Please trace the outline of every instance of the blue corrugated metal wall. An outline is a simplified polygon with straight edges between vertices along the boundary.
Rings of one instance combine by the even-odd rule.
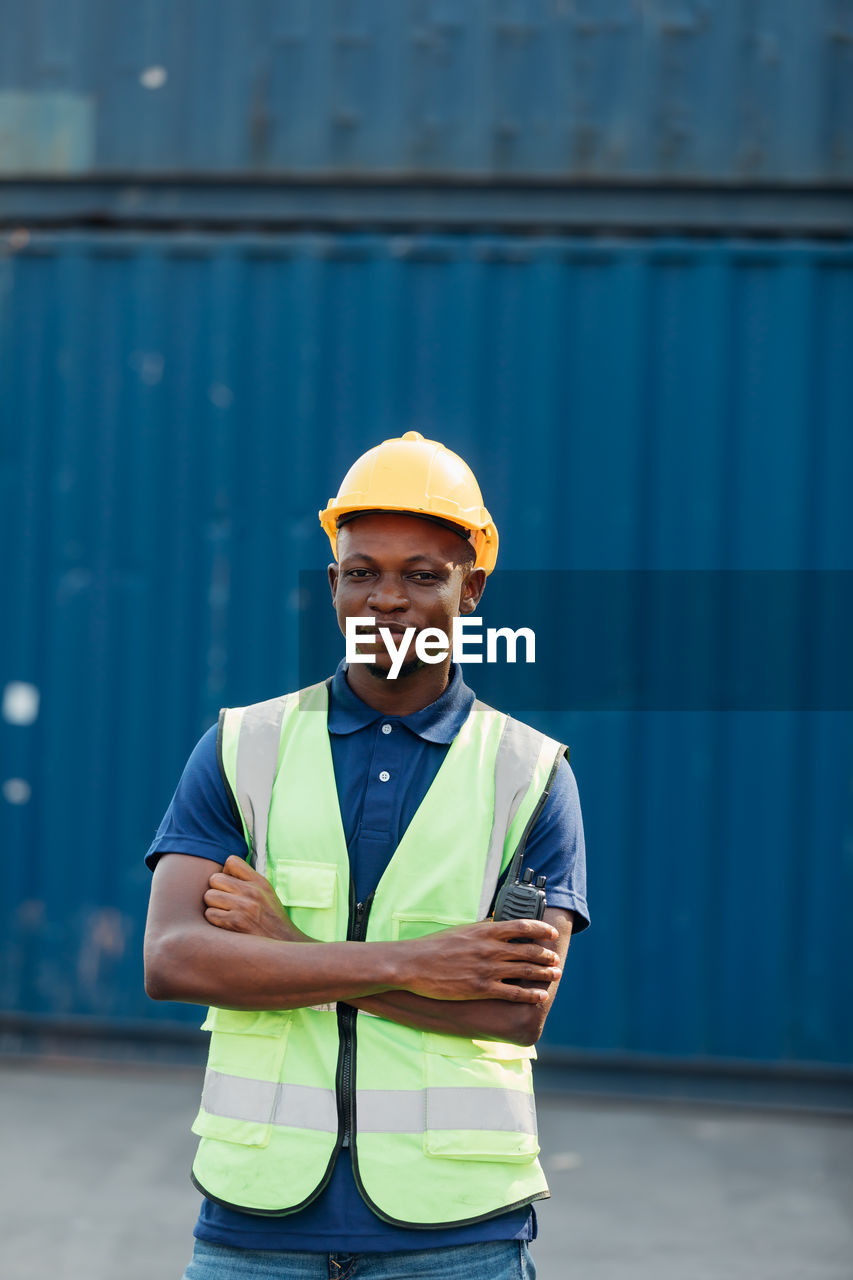
[[[360,449],[411,426],[444,439],[472,461],[501,530],[504,568],[853,568],[849,491],[853,468],[853,219],[853,0],[708,4],[707,0],[488,0],[466,8],[436,0],[245,0],[43,3],[26,9],[0,2],[0,531],[8,548],[0,654],[0,840],[7,856],[0,1009],[121,1021],[197,1020],[197,1010],[153,1006],[142,996],[140,946],[149,878],[140,861],[188,750],[221,705],[261,697],[297,679],[298,571],[325,559],[315,513]],[[598,1051],[823,1063],[851,1062],[853,975],[843,944],[853,896],[850,715],[839,712],[581,714],[555,711],[529,717],[570,741],[586,811],[595,930],[573,949],[561,1001],[548,1025],[550,1043]],[[833,236],[836,242],[737,239],[736,233]],[[659,227],[692,230],[693,238],[654,238]]]
[[[0,810],[6,870],[1,1007],[45,1014],[198,1022],[197,1009],[151,1005],[142,994],[140,949],[149,879],[140,861],[188,751],[220,707],[263,697],[296,681],[297,572],[327,559],[316,513],[359,450],[411,426],[445,440],[471,461],[502,534],[502,566],[516,568],[853,568],[853,517],[848,499],[853,463],[853,245],[446,236],[109,234],[7,237],[0,263],[0,519],[7,560],[0,680],[30,682],[42,694],[33,724],[0,723],[0,774],[7,784]],[[853,897],[850,715],[838,713],[555,713],[530,717],[570,742],[586,815],[594,928],[574,946],[548,1042],[590,1050],[832,1064],[851,1061],[853,977],[845,943]]]
[[[141,0],[129,6],[106,0],[45,0],[29,7],[6,0],[0,6],[0,172],[22,174],[197,173],[425,174],[836,181],[853,177],[853,6],[848,0],[489,0],[465,5],[439,0]]]

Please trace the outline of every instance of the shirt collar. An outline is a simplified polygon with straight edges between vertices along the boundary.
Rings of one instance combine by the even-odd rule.
[[[474,701],[474,694],[464,681],[458,664],[451,664],[448,686],[437,700],[420,710],[403,717],[385,715],[363,702],[352,690],[346,680],[347,662],[341,661],[331,681],[328,719],[327,723],[329,732],[338,735],[350,734],[379,720],[388,721],[397,720],[426,741],[448,745],[453,741],[467,717]]]

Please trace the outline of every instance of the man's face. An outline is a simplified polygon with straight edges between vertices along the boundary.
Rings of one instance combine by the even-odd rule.
[[[343,633],[347,617],[370,618],[393,633],[395,647],[400,645],[406,628],[415,629],[403,656],[401,679],[422,667],[413,649],[417,633],[429,627],[438,627],[451,639],[453,617],[474,612],[485,584],[484,570],[471,568],[464,541],[452,531],[417,517],[394,513],[364,515],[344,525],[337,534],[338,565],[329,565],[329,579],[338,620]],[[366,668],[378,678],[386,678],[393,661],[381,637],[377,635],[376,644],[358,642],[359,653],[373,653],[375,661]]]

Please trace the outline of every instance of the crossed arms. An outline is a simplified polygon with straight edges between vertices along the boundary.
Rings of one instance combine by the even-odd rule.
[[[573,912],[548,908],[543,921],[482,922],[445,930],[413,941],[320,943],[295,929],[269,882],[235,855],[223,864],[189,855],[163,854],[154,872],[145,941],[145,986],[149,997],[248,1010],[291,1009],[341,1000],[366,1011],[423,1030],[531,1044],[538,1039],[555,994],[570,941]]]

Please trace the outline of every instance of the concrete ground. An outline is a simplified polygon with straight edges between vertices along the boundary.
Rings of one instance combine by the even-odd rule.
[[[853,1117],[750,1112],[732,1107],[637,1102],[543,1094],[539,1106],[544,1159],[554,1197],[540,1206],[540,1239],[533,1245],[539,1280],[778,1280],[851,1280],[853,1276]],[[191,1231],[200,1199],[186,1176],[196,1141],[188,1130],[197,1106],[201,1072],[195,1069],[0,1060],[2,1277],[14,1280],[178,1280],[191,1250]]]

